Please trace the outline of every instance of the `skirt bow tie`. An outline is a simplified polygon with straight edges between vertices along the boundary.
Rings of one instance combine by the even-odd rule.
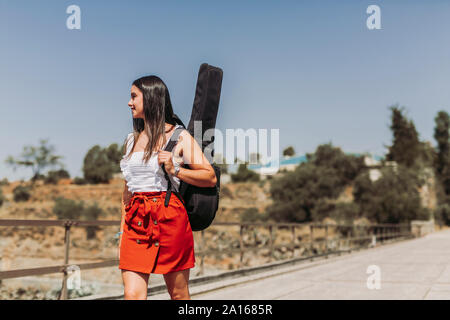
[[[155,216],[151,213],[155,213],[158,206],[161,205],[161,201],[158,196],[148,197],[150,196],[139,194],[134,194],[129,204],[125,207],[126,213],[125,221],[128,226],[132,228],[132,221],[138,214],[142,221],[138,221],[138,226],[142,226],[139,223],[142,223],[149,215],[149,222],[147,227],[144,226],[146,234],[148,238],[150,245],[154,240],[157,247],[160,233],[159,226],[158,222]],[[142,203],[143,205],[143,210],[138,210]]]

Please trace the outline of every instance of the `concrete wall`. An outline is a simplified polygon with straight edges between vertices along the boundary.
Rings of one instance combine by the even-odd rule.
[[[434,220],[425,221],[417,220],[413,220],[415,221],[411,221],[411,229],[414,236],[419,237],[429,234],[435,231],[435,225]]]

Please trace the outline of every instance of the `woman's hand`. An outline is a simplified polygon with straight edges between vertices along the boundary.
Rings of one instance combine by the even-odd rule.
[[[179,179],[189,184],[200,187],[214,187],[218,181],[213,168],[203,153],[201,148],[195,139],[190,134],[187,130],[183,130],[180,134],[179,139],[172,153],[160,149],[158,155],[158,164],[160,165],[164,164],[165,169],[167,173],[173,176],[175,173],[174,160],[180,165],[180,169],[177,175]],[[184,167],[184,163],[188,165],[189,169]]]
[[[161,166],[163,163],[165,169],[168,174],[173,175],[175,170],[172,160],[172,152],[161,150],[159,150],[158,157],[158,164]]]

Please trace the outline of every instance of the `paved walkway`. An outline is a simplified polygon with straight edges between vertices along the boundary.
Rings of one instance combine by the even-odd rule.
[[[450,229],[419,238],[405,241],[345,255],[316,263],[307,262],[290,269],[285,273],[254,280],[249,279],[244,283],[229,284],[225,287],[217,289],[212,288],[207,292],[191,288],[192,300],[214,299],[292,299],[296,300],[303,299],[450,299]],[[380,289],[369,289],[367,283],[369,277],[374,276],[367,273],[367,268],[372,265],[379,267]],[[169,299],[167,293],[149,297],[149,299]]]
[[[266,278],[193,295],[192,299],[198,300],[209,299],[293,299],[297,300],[306,299],[450,299],[450,229],[432,234],[427,236],[354,253],[331,259],[327,262],[306,269],[304,264],[298,266],[298,270]],[[378,266],[380,273],[380,289],[369,289],[367,283],[369,277],[373,277],[373,273],[368,274],[367,270],[370,265]]]

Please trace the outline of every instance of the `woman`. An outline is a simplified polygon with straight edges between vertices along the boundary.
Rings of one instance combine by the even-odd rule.
[[[124,144],[124,154],[120,166],[125,178],[124,190],[122,200],[122,216],[119,243],[119,267],[122,273],[125,299],[147,299],[148,280],[151,273],[163,274],[171,299],[190,299],[188,284],[190,268],[194,267],[195,261],[193,236],[187,213],[182,201],[173,192],[168,206],[163,206],[167,188],[167,181],[164,176],[162,164],[176,189],[179,190],[180,180],[199,187],[211,187],[216,185],[215,172],[196,141],[185,129],[181,132],[176,146],[172,152],[163,151],[176,127],[180,127],[178,118],[174,115],[168,89],[162,80],[156,76],[147,76],[134,81],[131,90],[131,98],[128,104],[132,113],[134,131],[129,134]],[[184,163],[189,164],[189,168],[180,167]]]

